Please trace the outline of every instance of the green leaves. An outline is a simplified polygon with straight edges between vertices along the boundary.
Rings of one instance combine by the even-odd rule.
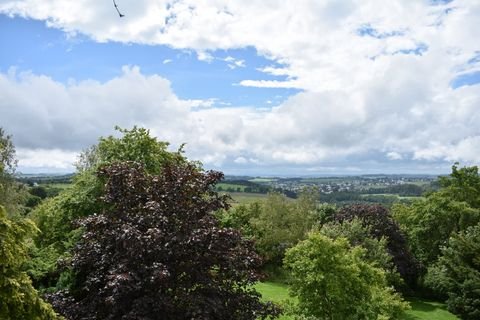
[[[29,278],[26,273],[21,271],[21,267],[26,260],[27,254],[25,239],[37,230],[33,222],[27,219],[13,220],[8,219],[4,208],[0,206],[0,314],[0,318],[5,320],[28,319],[48,320],[59,319],[50,306],[41,300],[37,292],[33,287]]]
[[[430,267],[426,279],[426,284],[438,291],[448,295],[447,304],[450,311],[458,315],[463,319],[480,319],[480,225],[476,225],[451,237],[447,246],[442,248],[442,254],[437,263]]]
[[[322,319],[375,319],[381,316],[390,319],[395,319],[409,306],[387,286],[384,272],[364,260],[365,249],[358,247],[351,247],[346,238],[338,238],[334,240],[318,233],[310,233],[308,238],[286,252],[284,263],[291,273],[292,279],[291,289],[293,295],[298,297],[297,313]]]

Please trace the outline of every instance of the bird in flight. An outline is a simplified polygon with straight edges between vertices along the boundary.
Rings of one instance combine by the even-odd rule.
[[[113,0],[113,3],[115,8],[118,13],[120,18],[124,17],[125,15],[120,12],[116,3],[115,0]]]

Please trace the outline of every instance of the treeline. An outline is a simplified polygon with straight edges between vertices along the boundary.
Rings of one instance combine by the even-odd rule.
[[[251,193],[266,194],[272,192],[280,193],[290,198],[295,199],[298,197],[297,193],[293,191],[279,188],[275,188],[246,180],[234,180],[230,179],[218,182],[224,185],[215,185],[215,190],[219,192],[230,192],[228,193],[239,192]],[[241,185],[243,187],[237,187]]]
[[[261,185],[247,180],[222,180],[221,182],[226,186],[224,187],[220,186],[216,186],[216,190],[220,192],[224,191],[229,192],[237,192],[256,193],[265,194],[273,190],[268,186]],[[238,188],[238,186],[243,186],[243,188]]]
[[[400,196],[422,196],[425,192],[434,190],[433,186],[429,184],[421,186],[418,185],[405,183],[406,184],[401,184],[389,186],[381,188],[369,188],[362,193],[369,194],[396,194]]]
[[[67,174],[63,175],[59,175],[53,176],[49,175],[41,176],[43,175],[38,176],[34,176],[26,175],[16,176],[15,179],[20,182],[26,184],[30,186],[34,186],[40,184],[68,184],[72,183],[74,176],[74,174]]]

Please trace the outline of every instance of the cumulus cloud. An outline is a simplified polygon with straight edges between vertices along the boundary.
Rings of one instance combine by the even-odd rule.
[[[171,90],[169,81],[159,76],[143,76],[138,67],[125,66],[121,76],[102,83],[93,80],[78,82],[71,82],[66,85],[55,81],[47,76],[28,73],[17,73],[13,71],[7,74],[0,74],[0,94],[3,98],[0,102],[3,126],[15,135],[15,141],[20,147],[45,149],[53,146],[67,150],[77,150],[95,142],[99,135],[111,132],[112,124],[117,124],[123,127],[130,127],[135,124],[142,125],[169,126],[173,120],[184,117],[192,105],[199,105],[199,101],[186,101],[178,99]]]
[[[379,84],[382,95],[377,95],[374,91],[365,96],[337,92],[327,93],[299,93],[275,108],[259,110],[252,107],[230,107],[216,108],[208,107],[212,100],[182,100],[176,96],[167,80],[159,76],[146,76],[136,67],[124,67],[122,76],[106,82],[86,81],[64,85],[45,76],[25,73],[0,74],[0,106],[3,127],[14,136],[22,166],[65,168],[72,160],[75,153],[94,143],[99,136],[111,134],[113,126],[131,127],[136,124],[150,128],[153,134],[172,143],[174,147],[186,142],[189,156],[213,167],[258,166],[268,169],[290,165],[302,168],[323,167],[318,164],[341,162],[348,169],[353,165],[344,159],[375,153],[385,153],[389,160],[406,160],[401,154],[410,154],[410,161],[452,161],[479,162],[480,135],[476,125],[480,119],[477,109],[480,99],[476,87],[464,87],[432,97],[423,93],[415,99],[417,104],[404,104],[402,90],[388,92]],[[354,161],[360,168],[369,164],[365,159]],[[382,110],[386,104],[390,104],[390,110]],[[408,76],[404,81],[412,81]],[[411,87],[407,92],[415,92]]]
[[[82,33],[97,41],[113,41],[167,45],[174,48],[194,50],[201,61],[212,62],[215,50],[254,47],[258,53],[277,63],[257,69],[269,76],[265,79],[244,79],[238,85],[265,88],[296,88],[302,91],[281,104],[267,110],[228,107],[211,109],[208,101],[185,101],[176,96],[167,80],[158,76],[144,76],[136,67],[126,67],[122,76],[103,83],[88,81],[64,85],[42,75],[12,73],[0,75],[0,107],[4,123],[25,123],[21,131],[16,125],[9,128],[23,148],[47,148],[54,146],[67,150],[77,150],[118,124],[125,127],[137,124],[149,127],[162,138],[178,143],[187,142],[189,151],[195,157],[213,165],[246,165],[251,158],[267,166],[289,164],[314,168],[331,167],[322,164],[375,154],[377,161],[432,163],[460,160],[469,163],[479,163],[480,85],[463,86],[453,90],[450,85],[456,77],[478,70],[478,24],[480,20],[480,2],[463,0],[435,3],[428,1],[354,1],[245,1],[198,0],[163,1],[143,0],[121,3],[125,18],[119,19],[110,3],[90,0],[80,0],[66,4],[60,0],[2,0],[0,4],[0,12],[48,21],[49,26],[62,29],[71,34]],[[247,66],[249,62],[228,56],[225,61],[233,67]],[[272,81],[271,76],[283,77]],[[206,108],[194,108],[200,104]]]
[[[27,168],[35,170],[50,171],[55,172],[64,171],[71,172],[73,165],[78,158],[78,153],[66,151],[59,149],[33,149],[17,148],[16,152],[19,159],[21,159],[21,165],[23,168]]]

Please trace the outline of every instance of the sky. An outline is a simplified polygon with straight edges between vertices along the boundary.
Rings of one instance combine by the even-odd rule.
[[[480,0],[393,0],[389,1],[375,0],[157,0],[115,1],[124,17],[120,18],[111,1],[87,0],[0,0],[0,127],[13,136],[19,162],[18,172],[31,173],[74,172],[73,164],[81,151],[96,143],[101,136],[116,135],[114,127],[131,128],[135,125],[147,128],[160,140],[170,142],[173,151],[184,142],[187,157],[203,162],[204,167],[235,175],[282,176],[349,175],[379,173],[447,174],[455,161],[463,165],[480,165]]]

